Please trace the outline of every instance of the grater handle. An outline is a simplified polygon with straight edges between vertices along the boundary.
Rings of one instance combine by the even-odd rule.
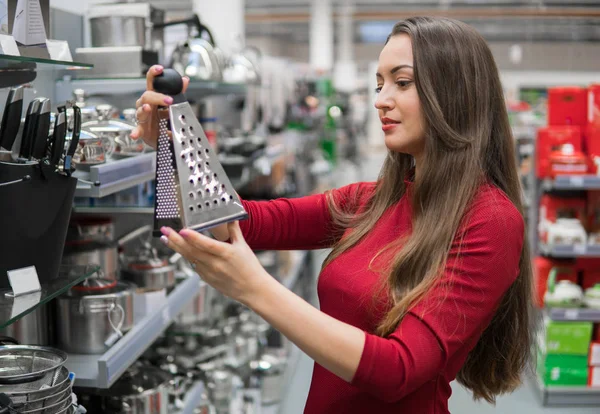
[[[156,76],[153,80],[153,89],[157,92],[174,97],[174,103],[180,103],[186,100],[182,93],[183,87],[183,80],[179,73],[173,69],[164,69],[162,73]]]

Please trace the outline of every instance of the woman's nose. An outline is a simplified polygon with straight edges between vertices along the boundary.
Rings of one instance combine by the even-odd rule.
[[[385,109],[388,110],[393,109],[394,105],[394,101],[390,95],[388,94],[383,88],[378,94],[374,105],[376,109],[381,110]]]

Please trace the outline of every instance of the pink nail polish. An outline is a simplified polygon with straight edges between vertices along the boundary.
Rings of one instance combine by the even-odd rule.
[[[162,227],[161,230],[160,230],[163,235],[168,237],[171,234],[172,230],[170,228],[166,227]]]
[[[158,66],[155,66],[155,72],[159,73],[159,72],[163,71],[164,67],[160,65],[156,65]]]
[[[173,98],[171,97],[165,97],[167,98],[163,98],[165,99],[163,100],[165,104],[169,105],[173,103]]]
[[[186,229],[184,229],[179,232],[179,233],[183,238],[187,238],[190,234],[190,231]]]
[[[169,240],[168,237],[163,235],[163,236],[160,237],[160,241],[165,245],[168,245],[169,244]]]

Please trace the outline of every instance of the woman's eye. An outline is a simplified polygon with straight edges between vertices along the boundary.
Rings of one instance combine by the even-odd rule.
[[[382,88],[383,87],[379,86],[377,87],[376,87],[374,91],[376,92],[374,93],[380,93],[382,89]]]
[[[407,80],[401,80],[396,82],[396,84],[402,88],[404,88],[410,85],[413,81]]]

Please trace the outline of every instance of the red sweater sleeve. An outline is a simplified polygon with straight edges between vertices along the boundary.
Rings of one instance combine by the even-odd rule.
[[[325,194],[319,194],[299,198],[281,199],[266,201],[243,201],[244,207],[248,213],[249,219],[239,222],[242,232],[249,246],[254,249],[275,250],[317,249],[329,247],[336,241],[333,230],[331,218]],[[352,205],[358,206],[359,202],[353,203],[360,195],[375,187],[372,183],[356,183],[331,191],[340,208],[348,208]]]
[[[473,205],[473,214],[461,233],[463,237],[457,236],[451,248],[443,278],[416,306],[412,308],[393,334],[385,339],[366,332],[366,340],[360,362],[352,384],[388,402],[396,402],[427,382],[435,379],[451,358],[460,352],[466,356],[489,323],[504,294],[517,277],[524,236],[524,223],[520,214],[508,199],[497,193]]]

